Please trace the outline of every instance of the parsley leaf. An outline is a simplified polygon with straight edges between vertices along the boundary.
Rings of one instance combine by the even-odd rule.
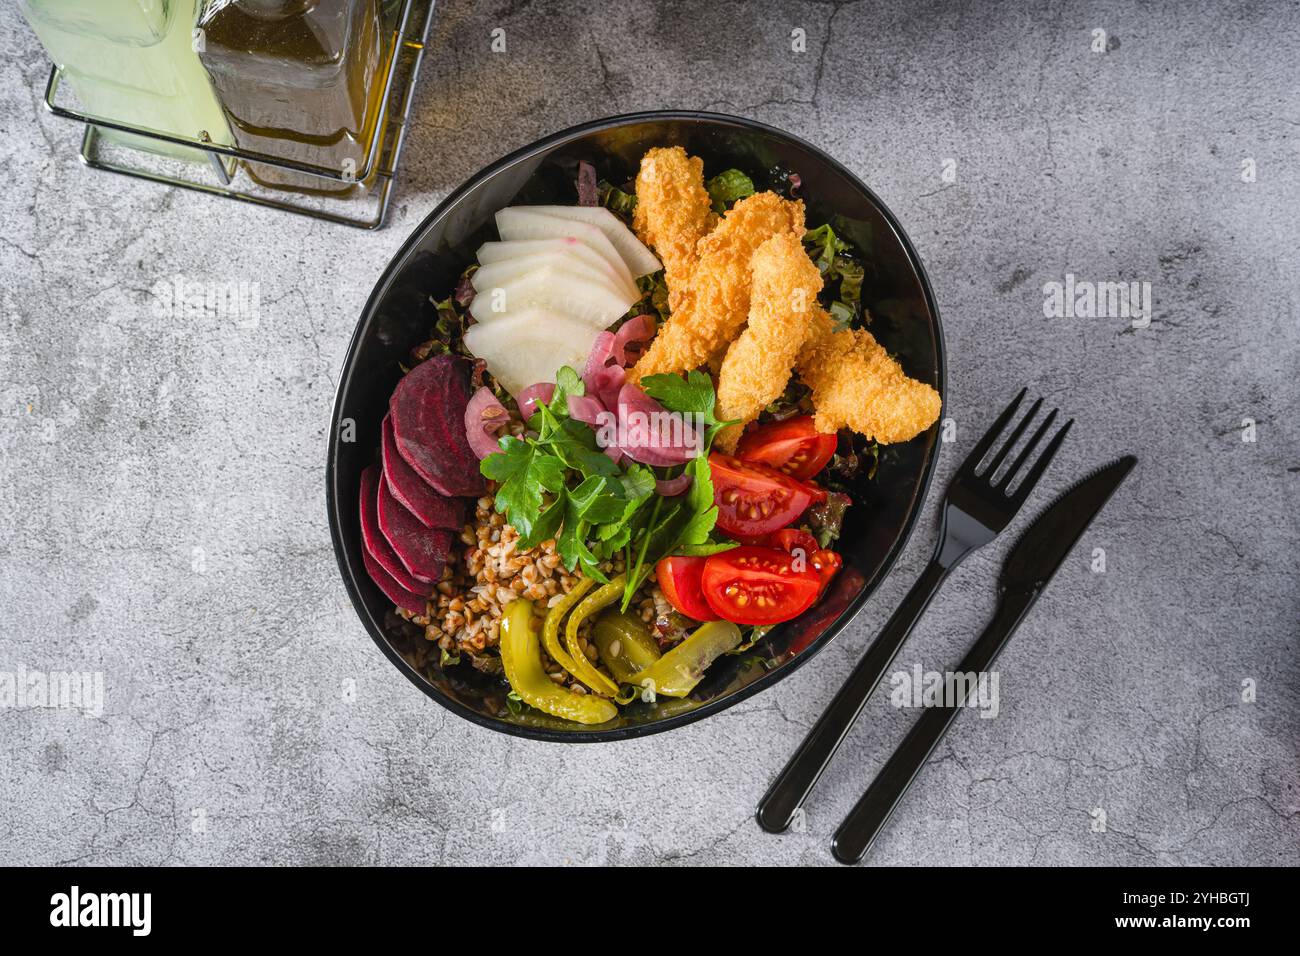
[[[655,491],[655,477],[653,473],[648,467],[635,463],[630,463],[625,474],[621,478],[624,497],[631,499],[638,498],[644,499]]]
[[[627,583],[622,606],[625,611],[633,594],[651,574],[659,560],[683,547],[705,546],[718,517],[708,459],[701,455],[687,462],[684,472],[692,477],[692,483],[685,495],[677,499],[655,498],[656,506],[649,517],[647,530],[641,537],[635,562],[629,562]]]
[[[521,533],[521,546],[525,548],[534,547],[544,541],[556,538],[565,514],[566,505],[565,494],[561,493],[552,500],[551,504],[544,509],[532,526],[528,538],[533,543],[525,544]]]
[[[599,560],[587,545],[586,538],[591,525],[581,515],[581,504],[570,494],[566,493],[564,497],[565,505],[563,524],[556,540],[556,548],[566,568],[571,571],[580,566],[585,575],[601,583],[607,583],[607,579],[598,567]]]
[[[599,448],[594,431],[586,424],[573,419],[566,418],[557,423],[548,435],[540,436],[538,441],[564,463],[565,467],[577,471],[585,476],[598,475],[614,478],[619,475],[619,466]]]
[[[532,547],[546,539],[536,537],[535,523],[542,510],[542,491],[559,494],[564,488],[564,465],[560,459],[542,451],[532,442],[508,436],[501,439],[502,451],[488,456],[480,462],[480,471],[485,477],[501,483],[495,499],[495,510],[509,515],[510,522],[520,536],[522,548]]]
[[[718,513],[708,459],[702,456],[691,460],[684,471],[691,475],[693,480],[685,496],[684,506],[690,517],[677,535],[677,545],[698,545],[704,543],[715,525]]]
[[[641,380],[640,385],[647,394],[658,401],[669,411],[682,414],[690,425],[703,425],[705,432],[701,454],[706,453],[718,431],[734,422],[728,421],[724,422],[717,420],[714,414],[716,398],[711,377],[703,371],[691,370],[684,379],[681,375],[666,373],[647,376]]]
[[[578,517],[591,524],[601,524],[622,519],[626,510],[627,502],[615,490],[621,493],[621,485],[614,480],[600,475],[592,475],[584,480],[578,487],[569,492],[569,496],[575,507]]]
[[[564,366],[557,372],[556,381],[556,389],[549,404],[553,407],[559,405],[567,410],[567,396],[581,396],[585,394],[585,383],[575,370],[568,366]]]

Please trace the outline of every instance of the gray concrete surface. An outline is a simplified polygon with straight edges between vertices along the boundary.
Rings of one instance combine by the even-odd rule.
[[[895,571],[851,629],[792,679],[718,717],[662,737],[593,748],[533,744],[474,728],[420,695],[375,650],[348,605],[329,545],[321,481],[329,406],[345,346],[370,284],[414,225],[459,181],[502,153],[573,122],[636,109],[677,106],[735,112],[784,127],[828,149],[877,189],[910,231],[929,269],[945,319],[957,439],[940,456],[942,485],[996,409],[1024,382],[1078,418],[1048,490],[1127,450],[1142,463],[1054,582],[999,664],[1001,712],[993,721],[963,715],[871,856],[874,864],[1300,864],[1297,493],[1300,488],[1300,331],[1296,304],[1300,193],[1300,12],[1295,4],[619,4],[444,3],[419,97],[390,227],[371,235],[84,170],[76,160],[77,129],[37,109],[47,61],[10,4],[0,14],[0,487],[0,672],[85,670],[103,675],[103,716],[17,705],[0,708],[0,863],[491,863],[828,864],[830,833],[915,715],[877,696],[810,805],[804,832],[768,837],[751,822],[752,804],[921,568],[934,536],[934,503]],[[962,566],[899,658],[899,666],[950,667],[989,615],[1003,543]],[[1044,318],[1044,285],[1070,273],[1080,280],[1150,282],[1154,317],[1142,330],[1122,318]],[[215,314],[160,319],[155,283],[178,276],[192,282],[257,282],[262,316],[255,329]],[[507,52],[490,53],[490,30],[505,29]],[[806,52],[791,50],[793,29],[806,31]]]

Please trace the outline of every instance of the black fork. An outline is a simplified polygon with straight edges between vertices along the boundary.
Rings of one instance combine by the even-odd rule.
[[[983,470],[978,468],[1021,405],[1028,389],[1024,389],[1006,408],[968,456],[948,488],[937,549],[925,570],[759,803],[756,815],[761,828],[774,833],[787,829],[907,637],[949,573],[970,553],[991,541],[1010,523],[1045,471],[1074,421],[1068,421],[1057,432],[1013,492],[1010,488],[1057,417],[1055,408],[1046,416],[1002,477],[997,473],[1042,406],[1042,398],[1037,400]]]

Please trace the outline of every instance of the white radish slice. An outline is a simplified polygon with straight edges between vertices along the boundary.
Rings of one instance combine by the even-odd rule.
[[[531,211],[533,209],[550,207],[508,207],[498,211],[494,216],[502,240],[536,240],[574,238],[579,239],[603,257],[626,281],[629,288],[634,288],[635,283],[622,256],[600,228],[589,223],[575,221]]]
[[[558,253],[548,252],[503,260],[481,266],[472,274],[471,281],[476,293],[502,286],[540,268],[551,267],[585,277],[592,283],[600,286],[621,297],[626,297],[626,292],[615,279],[608,275],[603,265],[594,268],[589,264],[563,252]]]
[[[662,268],[661,263],[624,223],[607,208],[600,206],[524,206],[515,208],[572,221],[587,223],[600,229],[619,253],[633,276],[640,276],[650,274]]]
[[[478,322],[491,323],[530,307],[539,306],[563,313],[598,330],[604,329],[626,313],[635,300],[614,290],[611,286],[594,281],[588,276],[555,266],[545,266],[503,283],[477,290],[469,310]]]
[[[478,250],[477,259],[481,264],[486,265],[505,260],[547,253],[563,252],[601,272],[629,294],[640,295],[625,268],[611,265],[605,257],[577,237],[567,236],[559,239],[520,240],[487,242]]]
[[[580,373],[599,331],[590,325],[544,310],[521,310],[497,321],[473,324],[464,332],[463,341],[470,352],[485,362],[489,372],[516,398],[528,386],[541,382],[554,382],[559,368],[567,365]]]

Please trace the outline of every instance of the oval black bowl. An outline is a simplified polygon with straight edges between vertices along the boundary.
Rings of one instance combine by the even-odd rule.
[[[672,729],[718,712],[783,679],[814,656],[851,619],[893,564],[914,526],[932,476],[937,450],[937,427],[910,442],[883,448],[875,479],[858,483],[839,544],[846,565],[820,604],[800,618],[773,630],[750,651],[717,661],[689,699],[630,705],[615,721],[593,727],[564,722],[530,710],[512,714],[501,679],[477,673],[466,662],[443,670],[416,628],[399,620],[362,566],[357,494],[360,473],[376,456],[387,401],[401,373],[399,363],[412,346],[429,338],[433,324],[433,300],[446,296],[482,241],[496,237],[492,214],[511,203],[574,203],[573,166],[578,159],[593,163],[601,177],[619,184],[633,177],[643,152],[652,146],[679,145],[704,159],[706,176],[734,166],[749,173],[761,190],[784,171],[798,172],[810,227],[832,220],[837,232],[855,242],[867,265],[862,299],[872,316],[871,330],[910,373],[945,392],[945,363],[940,320],[922,264],[899,224],[878,198],[846,168],[815,147],[775,128],[737,117],[693,112],[650,112],[599,120],[557,133],[499,160],[458,188],[421,223],[391,262],[371,294],[349,346],[333,408],[326,475],[328,511],[334,548],[347,590],[368,633],[388,658],[424,693],[460,716],[493,730],[547,741],[588,742],[625,739]]]

